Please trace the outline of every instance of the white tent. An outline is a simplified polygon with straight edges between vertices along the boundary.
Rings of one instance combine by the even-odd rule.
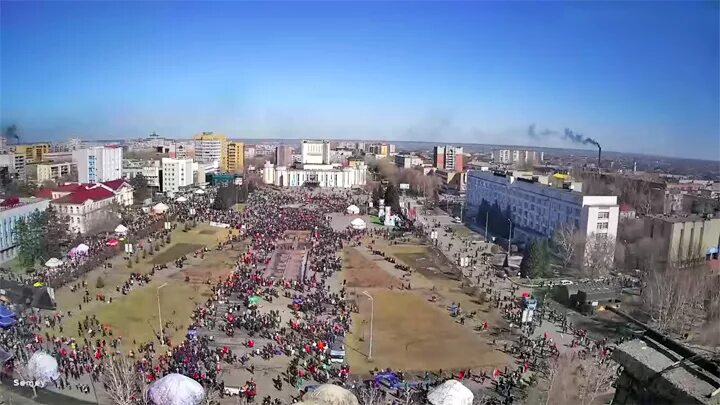
[[[115,228],[114,232],[118,234],[126,234],[128,230],[128,228],[121,224]]]
[[[172,405],[197,405],[203,401],[205,397],[205,392],[202,386],[196,381],[181,374],[174,373],[167,375],[151,384],[148,390],[148,396],[155,404]]]
[[[55,258],[50,258],[45,264],[46,267],[53,268],[59,267],[63,265],[63,264],[62,260]]]
[[[85,253],[89,251],[89,246],[83,243],[82,243],[76,247],[76,251],[80,253]]]
[[[428,393],[427,398],[428,402],[433,405],[471,405],[473,402],[474,396],[472,392],[460,382],[456,380],[448,380],[436,387]]]
[[[58,379],[60,375],[56,359],[47,353],[42,351],[38,351],[33,354],[28,362],[27,369],[30,378],[40,383],[47,384]]]
[[[339,386],[331,384],[322,384],[313,391],[305,395],[304,399],[308,401],[313,401],[310,403],[318,403],[326,405],[358,405],[359,403],[357,398],[351,391]]]
[[[366,228],[366,224],[365,221],[360,218],[356,218],[351,221],[351,226],[352,228],[357,230],[361,230]]]
[[[165,204],[161,202],[153,206],[153,212],[157,214],[161,214],[165,213],[168,209],[169,207]]]
[[[179,197],[174,201],[179,202],[186,202],[187,200],[187,198],[183,196]]]
[[[348,214],[355,215],[359,214],[360,210],[359,209],[356,205],[349,205],[346,210]]]
[[[195,194],[201,195],[207,193],[204,190],[200,189],[199,189],[195,191]]]

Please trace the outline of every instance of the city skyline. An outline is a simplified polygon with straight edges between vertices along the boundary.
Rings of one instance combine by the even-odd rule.
[[[143,137],[154,131],[166,137],[185,138],[207,129],[236,138],[363,138],[450,143],[503,144],[577,148],[557,135],[531,137],[529,133],[561,133],[566,127],[598,140],[605,150],[716,160],[720,158],[720,112],[717,3],[337,3],[3,3],[2,7],[1,124],[17,124],[24,138],[60,140],[72,136],[94,139]]]

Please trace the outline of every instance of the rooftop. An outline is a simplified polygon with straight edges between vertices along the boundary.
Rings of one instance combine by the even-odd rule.
[[[17,204],[9,205],[4,205],[0,202],[0,212],[8,211],[17,208],[41,202],[47,200],[44,198],[39,198],[33,197],[27,198],[23,198],[11,197],[9,196],[2,199],[2,203],[13,198],[17,198],[18,201]]]
[[[694,214],[676,214],[672,215],[668,214],[660,214],[656,215],[649,215],[648,217],[666,222],[673,223],[694,222],[709,221],[707,220],[717,219],[709,215],[707,216],[700,215]]]

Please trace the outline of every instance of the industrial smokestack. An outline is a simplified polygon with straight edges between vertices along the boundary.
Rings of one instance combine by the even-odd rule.
[[[602,150],[601,146],[597,143],[596,144],[598,148],[598,160],[597,164],[598,172],[599,174],[601,171],[601,154]]]

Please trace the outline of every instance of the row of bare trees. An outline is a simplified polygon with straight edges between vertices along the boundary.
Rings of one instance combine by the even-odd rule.
[[[615,245],[614,239],[606,234],[596,233],[585,235],[579,232],[571,224],[564,224],[556,229],[552,240],[553,250],[563,270],[577,268],[585,277],[594,278],[607,276],[613,269],[613,261]]]

